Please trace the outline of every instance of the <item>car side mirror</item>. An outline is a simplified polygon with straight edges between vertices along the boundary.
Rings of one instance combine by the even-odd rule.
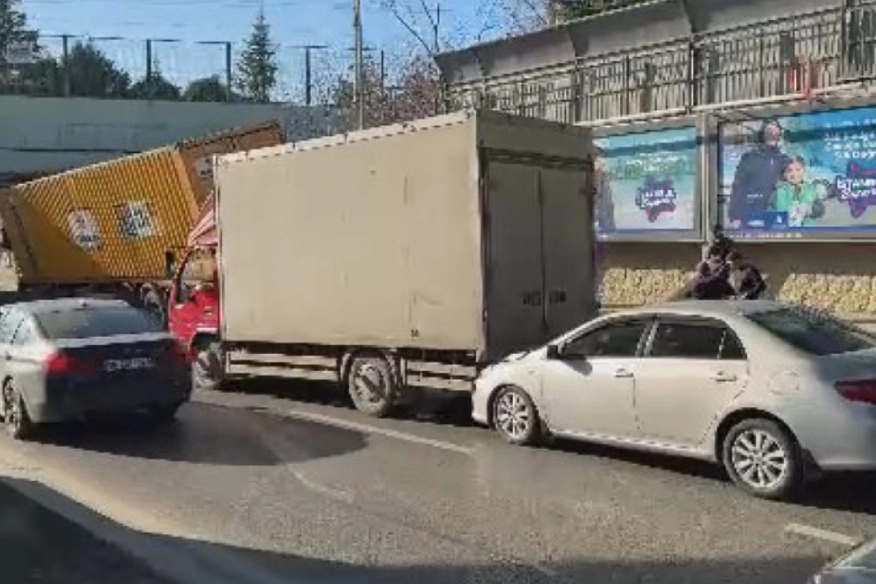
[[[563,345],[549,345],[547,349],[547,358],[552,360],[573,361],[583,361],[587,359],[586,355],[582,353],[567,350],[567,347]]]

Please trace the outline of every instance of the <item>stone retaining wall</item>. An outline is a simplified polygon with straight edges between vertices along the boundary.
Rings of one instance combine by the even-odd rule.
[[[851,314],[876,318],[876,246],[867,244],[798,243],[771,243],[763,244],[736,245],[738,249],[758,265],[767,277],[771,293],[780,299],[808,304],[843,314]],[[661,243],[616,243],[607,245],[604,262],[603,304],[608,308],[643,304],[663,300],[681,288],[700,258],[701,247],[697,244]]]

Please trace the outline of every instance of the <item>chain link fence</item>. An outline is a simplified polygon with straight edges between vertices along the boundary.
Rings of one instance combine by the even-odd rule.
[[[89,37],[73,35],[42,35],[26,46],[16,46],[0,56],[0,94],[39,96],[113,98],[186,99],[194,101],[234,101],[247,99],[246,91],[238,86],[238,64],[244,44],[221,41],[194,42],[171,39],[155,39],[135,40],[118,37]],[[275,53],[276,79],[270,93],[271,101],[314,105],[327,103],[337,93],[338,79],[351,77],[353,51],[325,46],[278,46]]]

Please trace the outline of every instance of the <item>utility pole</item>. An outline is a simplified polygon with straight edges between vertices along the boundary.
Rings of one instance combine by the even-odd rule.
[[[362,27],[361,0],[354,0],[354,20],[355,52],[355,100],[357,105],[358,115],[358,125],[359,129],[363,129],[365,125],[365,102],[363,40]]]

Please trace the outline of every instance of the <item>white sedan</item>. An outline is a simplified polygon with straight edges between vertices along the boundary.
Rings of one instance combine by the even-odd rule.
[[[834,317],[799,306],[769,301],[685,301],[618,312],[595,319],[543,347],[513,355],[483,371],[475,386],[473,416],[477,422],[494,427],[509,443],[531,444],[548,435],[710,460],[724,465],[732,481],[756,496],[781,499],[792,494],[819,471],[876,470],[876,337]]]

